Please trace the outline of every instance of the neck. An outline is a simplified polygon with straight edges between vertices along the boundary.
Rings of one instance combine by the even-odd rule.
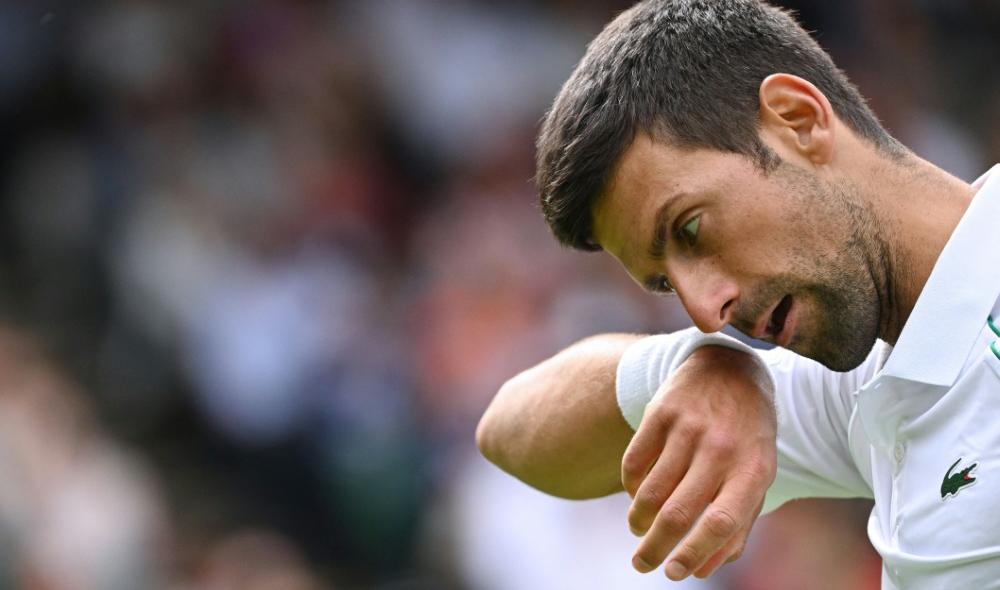
[[[924,160],[910,154],[897,161],[881,163],[869,178],[879,179],[870,183],[882,230],[884,260],[879,264],[881,279],[876,281],[881,307],[879,337],[894,346],[940,254],[976,192],[973,187]]]

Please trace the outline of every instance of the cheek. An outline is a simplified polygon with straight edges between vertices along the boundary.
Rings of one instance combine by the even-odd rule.
[[[766,275],[768,270],[785,266],[780,260],[786,255],[791,244],[785,241],[785,236],[776,231],[775,227],[762,223],[759,219],[749,223],[721,224],[704,253],[705,258],[711,260],[713,265],[723,269],[735,278],[752,278]]]
[[[733,188],[729,198],[712,203],[705,213],[705,241],[701,256],[714,259],[714,264],[724,269],[733,277],[753,284],[763,279],[802,272],[802,266],[815,256],[818,244],[822,244],[823,222],[817,223],[811,201],[798,197],[787,196],[790,189],[764,184],[750,183],[741,190]]]

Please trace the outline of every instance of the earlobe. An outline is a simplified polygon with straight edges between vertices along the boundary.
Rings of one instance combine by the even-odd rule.
[[[790,74],[773,74],[762,80],[759,91],[759,105],[762,130],[775,137],[785,149],[790,150],[818,165],[828,163],[832,157],[834,121],[833,108],[823,93],[807,80]]]

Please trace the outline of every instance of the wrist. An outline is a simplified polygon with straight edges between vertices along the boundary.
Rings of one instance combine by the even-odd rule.
[[[770,397],[774,395],[774,382],[770,372],[763,360],[753,351],[748,352],[731,347],[714,344],[707,344],[694,349],[678,368],[678,370],[710,373],[716,377],[739,379],[743,382],[750,381],[759,389]]]
[[[729,366],[728,362],[720,362],[720,358],[733,363],[729,370],[743,369],[750,372],[760,385],[760,389],[770,395],[774,390],[773,379],[766,365],[752,348],[734,338],[720,333],[706,334],[694,328],[682,331],[643,338],[626,349],[617,367],[616,382],[616,396],[621,413],[633,430],[637,429],[647,405],[659,390],[661,385],[695,353],[704,348],[733,350],[728,354],[713,351],[699,353],[697,362],[689,368],[694,368],[714,357],[713,364],[720,368]],[[756,363],[756,369],[746,363]]]

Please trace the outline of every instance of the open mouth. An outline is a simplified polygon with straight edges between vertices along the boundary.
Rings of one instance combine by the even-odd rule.
[[[777,341],[779,336],[784,330],[787,317],[792,305],[792,299],[791,295],[785,295],[773,311],[767,326],[767,333],[773,337]]]

